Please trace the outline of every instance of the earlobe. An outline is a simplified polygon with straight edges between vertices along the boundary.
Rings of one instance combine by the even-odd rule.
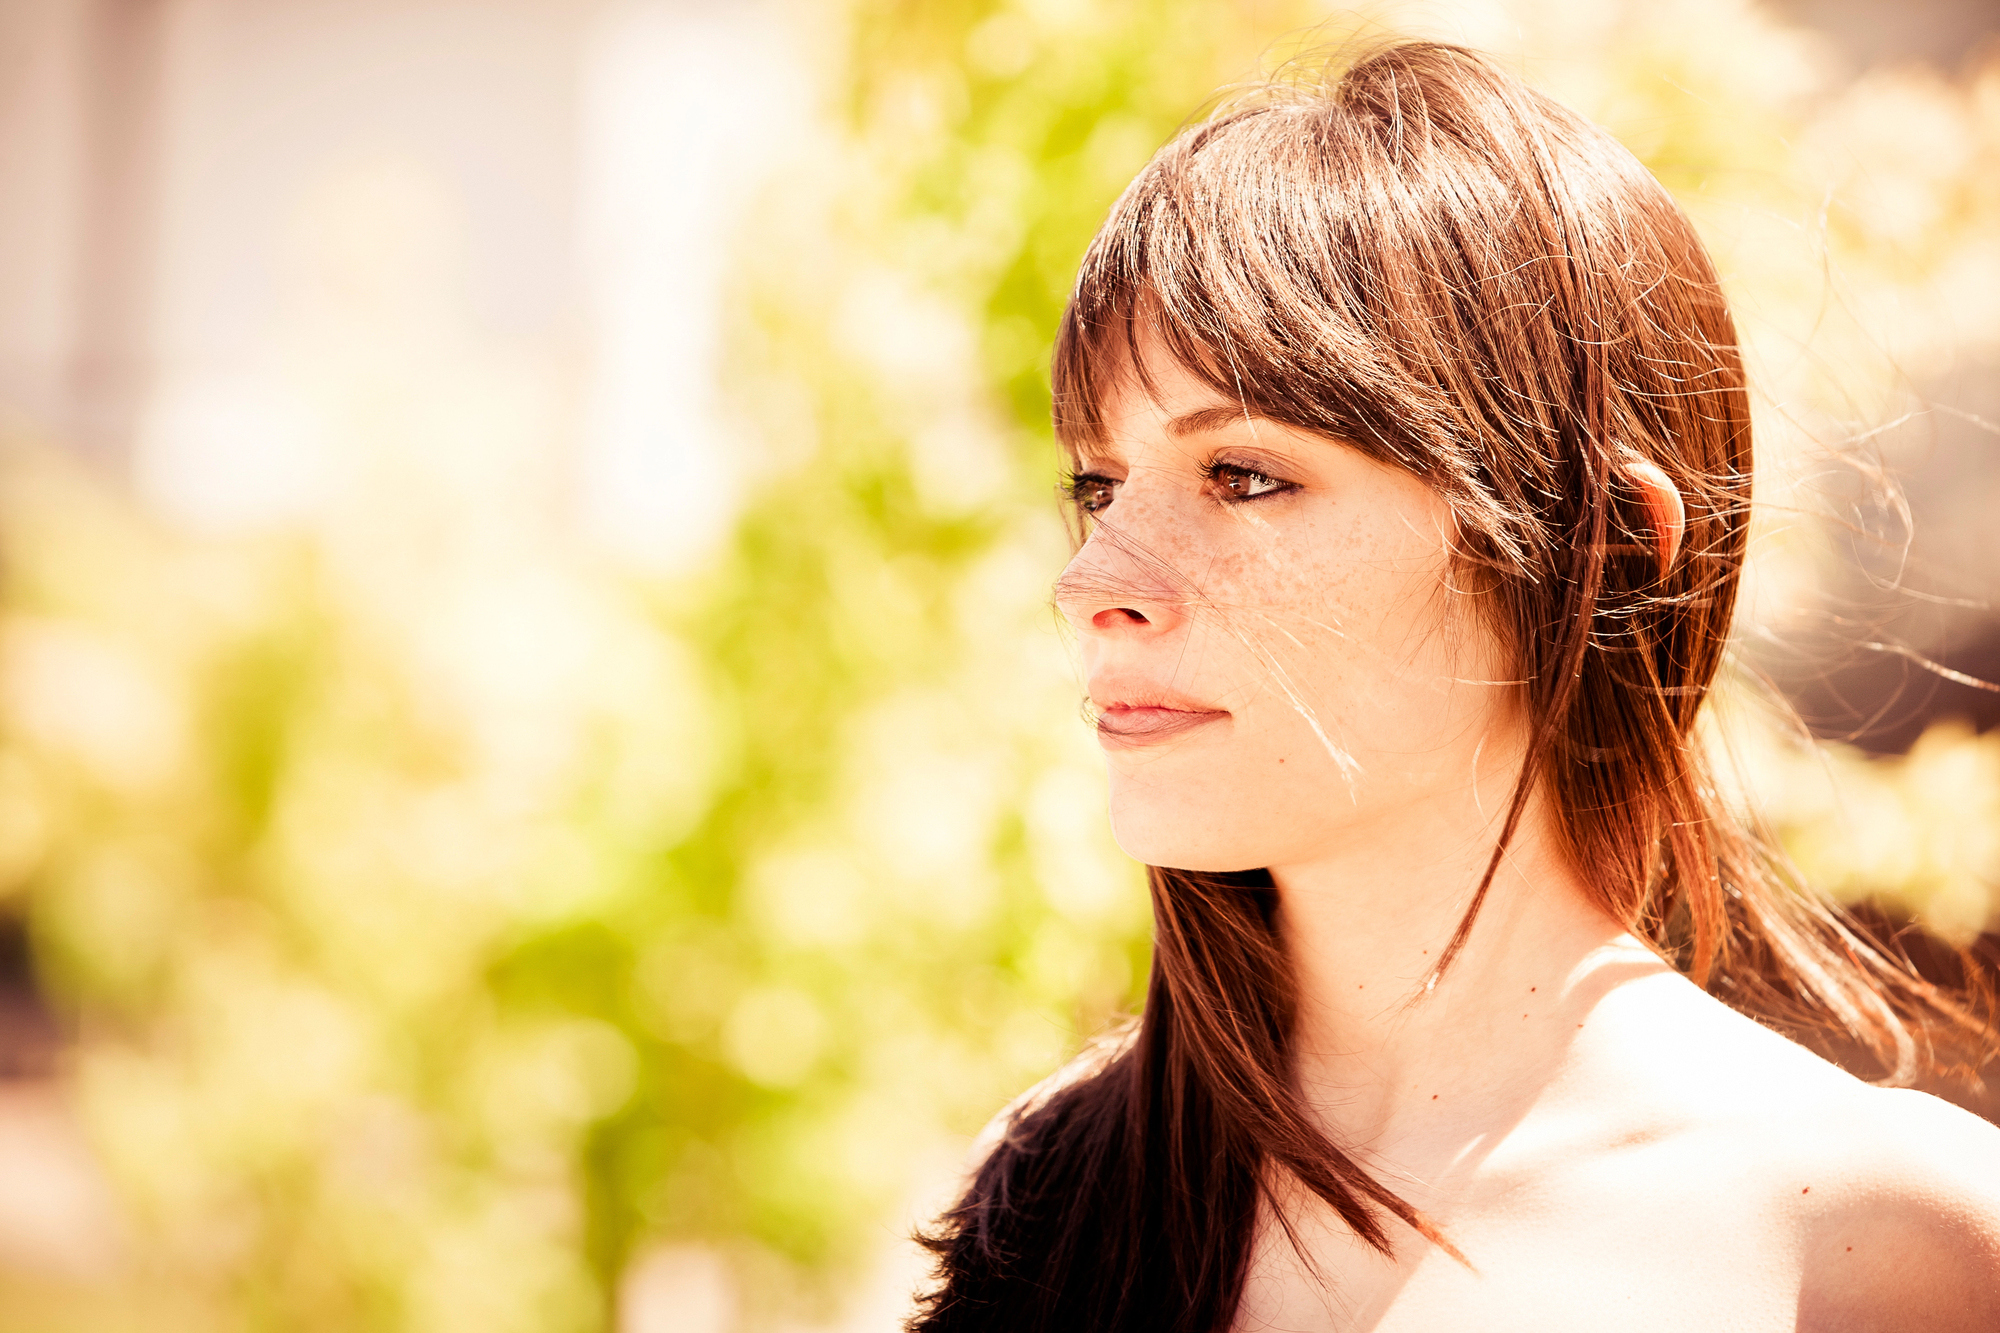
[[[1685,508],[1682,496],[1662,468],[1627,448],[1623,451],[1626,476],[1638,490],[1646,508],[1659,563],[1659,575],[1663,580],[1671,570],[1678,554],[1685,530]]]

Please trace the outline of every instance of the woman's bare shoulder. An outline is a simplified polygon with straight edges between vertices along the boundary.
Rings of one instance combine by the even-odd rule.
[[[1732,1194],[1748,1209],[1744,1222],[1792,1236],[1801,1261],[1801,1328],[2000,1330],[2000,1128],[1929,1093],[1875,1087],[1682,982],[1639,987],[1626,1001],[1614,1032],[1627,1058],[1617,1061],[1619,1100],[1668,1131],[1676,1179]],[[1716,1207],[1710,1215],[1718,1220],[1734,1210]]]
[[[1886,1330],[1991,1330],[2000,1327],[2000,1129],[1939,1097],[1920,1092],[1864,1086],[1829,1112],[1830,1124],[1818,1135],[1824,1180],[1819,1204],[1803,1209],[1802,1327],[1861,1327]]]
[[[1759,1147],[1767,1200],[1796,1227],[1801,1259],[1801,1327],[1983,1331],[2000,1329],[2000,1128],[1934,1095],[1868,1084],[1778,1034],[1742,1018],[1728,1041],[1745,1095],[1730,1120],[1740,1127],[1753,1115],[1758,1127],[1745,1130]]]

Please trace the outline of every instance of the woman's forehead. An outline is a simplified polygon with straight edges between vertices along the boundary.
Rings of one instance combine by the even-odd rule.
[[[1065,447],[1076,456],[1096,457],[1121,450],[1120,437],[1140,434],[1178,439],[1214,430],[1259,415],[1244,400],[1230,401],[1176,358],[1156,334],[1140,329],[1129,339],[1107,339],[1095,352],[1091,387],[1096,400],[1090,415],[1098,427],[1095,438],[1065,439]]]

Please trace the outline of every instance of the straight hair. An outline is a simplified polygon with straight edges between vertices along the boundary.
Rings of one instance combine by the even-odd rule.
[[[1459,565],[1515,666],[1530,735],[1496,848],[1432,980],[1457,958],[1532,794],[1543,796],[1599,907],[1725,1003],[1795,1036],[1823,1035],[1873,1052],[1891,1084],[1983,1062],[1991,1029],[1974,997],[1931,984],[1790,874],[1783,859],[1724,806],[1695,732],[1697,714],[1724,660],[1744,561],[1752,484],[1751,418],[1738,340],[1712,264],[1690,222],[1659,183],[1614,138],[1465,49],[1411,41],[1388,46],[1312,83],[1272,88],[1189,129],[1160,151],[1118,200],[1084,258],[1053,352],[1054,428],[1070,451],[1103,439],[1107,398],[1140,362],[1142,338],[1245,410],[1330,439],[1425,478],[1456,513]],[[1142,1017],[1082,1070],[1013,1110],[960,1200],[926,1236],[939,1276],[908,1328],[919,1333],[967,1330],[1219,1333],[1234,1317],[1263,1209],[1289,1232],[1283,1197],[1307,1190],[1377,1251],[1391,1252],[1393,1218],[1454,1255],[1447,1238],[1321,1131],[1297,1096],[1288,1059],[1296,990],[1275,925],[1275,888],[1262,870],[1222,876],[1150,867],[1154,956]],[[1686,538],[1665,570],[1633,467],[1660,467],[1686,501]]]

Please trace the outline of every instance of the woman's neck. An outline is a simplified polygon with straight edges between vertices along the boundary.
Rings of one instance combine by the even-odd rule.
[[[1293,1044],[1299,1089],[1340,1142],[1402,1158],[1425,1142],[1442,1151],[1519,1117],[1561,1073],[1575,1037],[1598,1000],[1621,981],[1670,969],[1592,902],[1578,873],[1559,851],[1545,809],[1531,802],[1465,945],[1444,975],[1426,987],[1469,904],[1497,836],[1497,820],[1468,809],[1446,819],[1415,809],[1402,827],[1379,828],[1315,863],[1271,869],[1279,893],[1280,925],[1297,986],[1298,1007]]]

